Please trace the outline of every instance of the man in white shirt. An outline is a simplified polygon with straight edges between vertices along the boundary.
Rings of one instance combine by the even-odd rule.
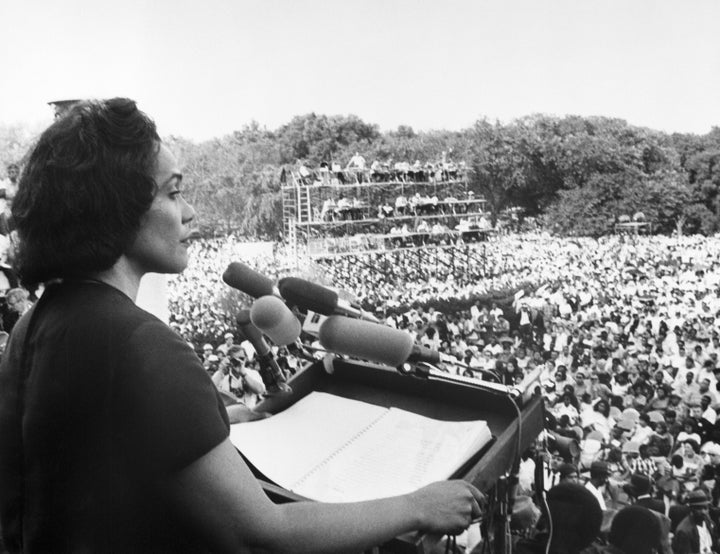
[[[706,393],[702,395],[701,400],[701,407],[702,411],[701,418],[709,422],[714,425],[717,418],[717,414],[716,410],[712,406],[712,399],[711,395]]]
[[[608,464],[600,461],[596,461],[591,463],[590,474],[590,479],[586,482],[585,486],[596,498],[602,510],[606,512],[607,508],[604,496],[604,492],[607,484],[610,473]]]

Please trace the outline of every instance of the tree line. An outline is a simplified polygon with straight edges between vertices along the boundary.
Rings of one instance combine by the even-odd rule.
[[[520,207],[525,217],[533,217],[542,228],[561,235],[598,236],[612,231],[619,218],[642,212],[655,231],[712,234],[720,229],[720,127],[715,127],[706,135],[667,133],[630,125],[624,120],[602,117],[532,115],[504,124],[483,119],[461,131],[416,131],[405,125],[387,133],[355,116],[329,116],[312,113],[296,117],[274,131],[253,123],[227,136],[199,143],[173,136],[164,138],[183,163],[188,200],[195,205],[205,234],[234,232],[253,238],[278,239],[282,232],[282,204],[280,177],[282,170],[301,162],[310,168],[335,162],[343,167],[356,151],[369,162],[437,162],[443,157],[467,164],[470,189],[487,199],[489,208],[495,216],[510,207]],[[3,162],[17,161],[32,139],[20,129],[0,126],[0,153]]]

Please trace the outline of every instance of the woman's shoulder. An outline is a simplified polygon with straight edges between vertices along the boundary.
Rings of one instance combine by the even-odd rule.
[[[74,345],[91,357],[112,351],[115,360],[138,342],[138,336],[142,337],[142,348],[160,349],[165,343],[175,347],[185,343],[179,335],[158,318],[139,307],[121,291],[103,283],[82,281],[63,283],[47,288],[33,309],[37,311],[39,332],[47,340],[70,347]]]

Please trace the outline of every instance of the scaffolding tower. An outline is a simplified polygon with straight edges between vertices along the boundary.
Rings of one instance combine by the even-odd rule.
[[[400,252],[413,251],[419,265],[438,262],[438,256],[433,257],[428,253],[437,249],[458,251],[458,260],[468,259],[467,243],[486,240],[493,233],[485,200],[472,191],[464,174],[445,180],[430,179],[423,181],[405,179],[399,180],[375,181],[353,174],[342,184],[327,171],[314,179],[301,176],[297,171],[289,171],[287,181],[282,185],[283,221],[284,237],[288,253],[296,268],[302,264],[316,262],[322,264],[336,258],[350,256],[360,261],[369,254],[396,255]],[[458,263],[457,269],[461,270],[465,263]],[[406,204],[402,205],[398,198],[403,198]]]

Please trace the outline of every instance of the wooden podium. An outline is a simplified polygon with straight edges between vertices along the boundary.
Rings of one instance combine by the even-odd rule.
[[[482,419],[488,423],[494,440],[460,469],[454,477],[467,480],[483,491],[491,491],[500,477],[509,473],[521,454],[535,439],[543,428],[542,397],[535,396],[518,408],[509,397],[460,383],[428,380],[401,374],[393,369],[366,363],[336,359],[331,374],[326,371],[323,362],[314,363],[291,379],[289,383],[293,390],[292,395],[267,398],[256,406],[255,410],[278,413],[314,390],[387,407],[392,406],[433,418],[454,421]],[[418,533],[411,533],[397,538],[382,546],[381,551],[388,552],[425,554],[442,538]],[[266,493],[274,502],[288,502],[306,499],[270,482],[250,464]]]

